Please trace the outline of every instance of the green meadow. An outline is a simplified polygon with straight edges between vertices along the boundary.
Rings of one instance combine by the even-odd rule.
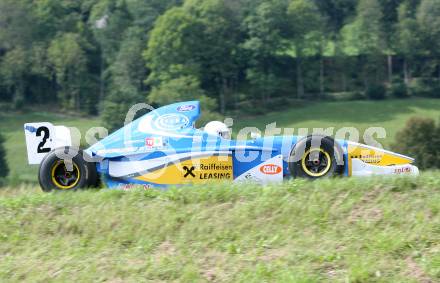
[[[394,142],[396,133],[404,127],[407,120],[412,117],[421,117],[432,118],[436,120],[440,120],[440,101],[436,99],[403,99],[399,100],[369,101],[366,100],[356,101],[315,102],[317,103],[310,102],[305,105],[293,106],[287,109],[272,109],[273,111],[261,116],[237,119],[234,128],[253,127],[257,127],[264,133],[267,124],[276,122],[277,127],[284,128],[293,128],[297,134],[299,128],[307,128],[310,135],[314,128],[324,128],[334,127],[336,131],[344,127],[353,127],[357,129],[362,137],[366,129],[373,127],[383,127],[386,131],[386,138],[382,139],[376,139],[387,149]]]

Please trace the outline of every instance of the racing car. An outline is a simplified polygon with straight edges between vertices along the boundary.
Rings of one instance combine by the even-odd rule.
[[[128,124],[84,150],[72,145],[72,134],[69,128],[62,126],[55,126],[48,122],[28,123],[24,125],[29,164],[39,165],[38,179],[43,191],[62,190],[74,190],[81,188],[97,186],[101,183],[110,188],[120,188],[125,189],[137,186],[161,188],[178,185],[204,183],[210,181],[244,181],[262,183],[280,182],[287,178],[303,178],[316,179],[334,176],[406,175],[417,175],[419,171],[412,158],[382,149],[346,140],[336,140],[331,137],[318,135],[302,136],[260,136],[254,135],[249,139],[231,139],[229,128],[221,122],[212,122],[207,124],[204,129],[196,129],[195,124],[201,113],[199,101],[189,101],[172,104],[153,110]]]

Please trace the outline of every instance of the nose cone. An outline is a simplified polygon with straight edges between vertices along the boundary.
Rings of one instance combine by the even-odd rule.
[[[412,171],[412,175],[415,176],[419,176],[420,174],[418,167],[414,166],[413,165]]]

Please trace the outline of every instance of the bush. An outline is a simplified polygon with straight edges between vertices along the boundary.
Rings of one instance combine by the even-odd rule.
[[[16,95],[15,97],[14,95],[13,102],[13,106],[15,110],[19,110],[23,109],[24,105],[25,105],[25,101],[23,96],[21,95]]]
[[[385,99],[386,89],[384,85],[380,84],[374,84],[369,86],[368,86],[366,91],[366,95],[369,99],[376,100],[380,100]]]
[[[237,102],[236,108],[239,114],[243,114],[243,113],[251,115],[263,115],[268,112],[268,110],[262,103],[258,103],[250,99],[249,100],[245,100],[238,103]]]
[[[412,95],[414,96],[425,97],[436,98],[440,98],[440,82],[438,79],[428,78],[417,78],[412,80],[409,86],[409,90]]]
[[[6,156],[6,152],[4,146],[4,144],[5,140],[1,134],[0,135],[0,179],[4,179],[8,175],[9,171],[9,169],[7,165]]]
[[[353,91],[355,92],[351,92],[351,94],[348,99],[349,100],[362,100],[366,99],[365,95],[360,91]]]
[[[396,134],[396,140],[393,146],[392,146],[395,151],[416,158],[416,163],[421,169],[436,168],[440,168],[440,123],[438,126],[433,119],[419,118],[411,118],[406,124],[405,128]]]
[[[388,90],[389,96],[395,97],[398,98],[407,98],[408,96],[408,90],[406,85],[402,79],[398,78],[394,79],[393,80],[393,81],[389,87]]]

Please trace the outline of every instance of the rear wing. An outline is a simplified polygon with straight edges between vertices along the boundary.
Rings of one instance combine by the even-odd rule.
[[[24,128],[26,141],[28,160],[28,164],[40,164],[43,159],[48,153],[57,148],[67,146],[72,146],[72,142],[70,129],[64,126],[54,126],[53,124],[46,122],[38,122],[36,123],[28,123],[24,124]]]

